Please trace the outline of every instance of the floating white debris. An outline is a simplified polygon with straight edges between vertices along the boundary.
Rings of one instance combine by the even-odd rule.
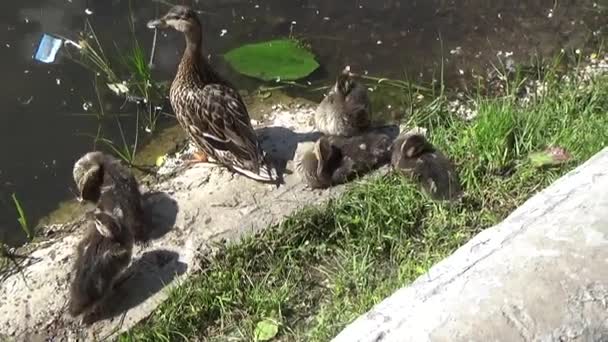
[[[450,53],[450,54],[454,55],[458,55],[462,54],[462,48],[459,46],[455,47],[457,48],[451,50]]]
[[[464,73],[465,73],[463,69],[459,69],[458,71],[460,75],[464,75]]]
[[[82,106],[83,110],[88,111],[92,108],[93,104],[89,101],[85,102],[84,102]]]
[[[75,42],[71,40],[67,39],[66,39],[64,43],[64,46],[70,45],[74,47],[75,47],[80,50],[81,48],[82,50],[82,46]]]
[[[125,83],[126,82],[121,82],[123,83],[119,83],[107,84],[108,88],[117,95],[125,94],[128,93],[129,89]]]
[[[60,78],[56,78],[56,84],[59,85],[61,84],[61,79]]]
[[[548,18],[552,18],[553,16],[553,9],[549,9],[547,16]]]
[[[221,37],[225,36],[228,32],[228,30],[226,29],[222,29],[220,33],[220,37]]]
[[[54,37],[47,34],[43,34],[37,50],[35,54],[34,59],[44,63],[53,63],[60,48],[62,44],[62,40]]]
[[[85,14],[90,15],[94,14],[93,13],[93,11],[88,8],[85,9]]]
[[[382,43],[381,39],[380,41],[379,39],[376,43],[377,45],[381,45]]]
[[[508,57],[506,58],[513,56],[513,52],[512,51],[510,52],[505,52],[505,57]]]
[[[34,99],[34,96],[30,96],[29,98],[23,101],[20,99],[19,99],[21,103],[21,104],[25,105],[29,105]]]

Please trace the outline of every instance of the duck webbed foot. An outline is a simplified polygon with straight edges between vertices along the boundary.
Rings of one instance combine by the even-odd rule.
[[[184,160],[185,164],[190,165],[198,163],[207,163],[209,162],[208,155],[202,151],[198,151],[193,153],[190,159]]]

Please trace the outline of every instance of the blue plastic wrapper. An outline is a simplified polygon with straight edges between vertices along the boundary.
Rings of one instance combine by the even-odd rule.
[[[63,40],[52,36],[47,34],[43,34],[34,57],[34,59],[44,63],[53,63],[60,48],[63,42]]]

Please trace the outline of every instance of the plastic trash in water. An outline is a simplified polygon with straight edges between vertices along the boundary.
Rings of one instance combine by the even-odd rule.
[[[43,34],[37,50],[35,54],[34,59],[44,63],[53,63],[60,48],[63,42],[63,40],[52,36],[47,34]]]

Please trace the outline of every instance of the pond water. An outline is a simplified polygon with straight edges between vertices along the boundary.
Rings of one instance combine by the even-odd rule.
[[[366,71],[372,75],[402,78],[405,72],[413,79],[431,80],[444,58],[451,81],[466,76],[472,69],[485,70],[499,52],[512,53],[516,60],[526,60],[533,54],[550,56],[560,50],[594,46],[604,35],[600,30],[608,21],[605,15],[606,1],[580,0],[463,0],[459,1],[439,0],[208,0],[204,1],[176,1],[201,10],[207,52],[218,69],[242,88],[252,88],[257,84],[252,80],[237,76],[222,62],[221,54],[244,43],[287,36],[290,32],[309,41],[322,67],[312,78],[332,78],[336,71],[348,64],[356,71]],[[120,134],[115,118],[100,121],[94,116],[97,100],[94,89],[94,74],[61,55],[54,64],[39,64],[31,60],[42,33],[52,33],[75,39],[88,18],[109,55],[130,44],[129,15],[133,15],[136,35],[146,52],[150,51],[153,33],[145,28],[146,21],[167,10],[167,2],[146,0],[111,0],[24,0],[0,2],[0,70],[4,80],[0,86],[0,239],[13,245],[23,240],[11,194],[17,195],[32,226],[62,201],[74,197],[71,169],[76,158],[94,147],[92,135],[97,134],[100,124],[105,137],[119,140]],[[178,61],[183,42],[177,33],[158,35],[155,76],[169,80]],[[117,99],[112,100],[103,95],[105,112],[132,114],[133,109]],[[135,123],[131,115],[122,117],[122,130],[134,133]],[[161,127],[173,124],[172,119],[163,119]],[[142,141],[154,139],[143,132]],[[82,104],[90,103],[94,105],[86,110]]]

